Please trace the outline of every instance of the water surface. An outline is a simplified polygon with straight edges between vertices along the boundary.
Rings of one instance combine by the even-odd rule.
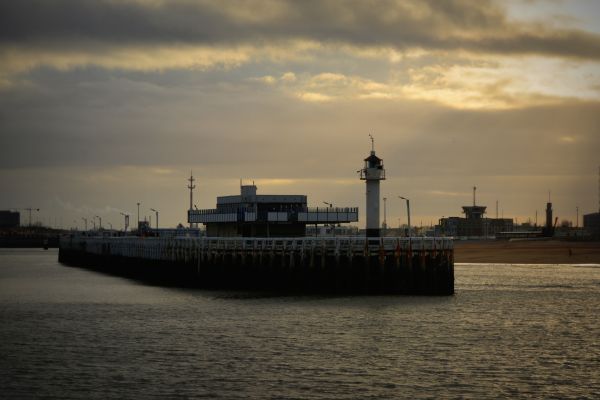
[[[550,397],[571,398],[600,398],[600,265],[508,265],[456,264],[456,295],[451,297],[413,297],[405,296],[341,297],[306,296],[276,297],[254,293],[224,292],[158,287],[57,263],[57,251],[27,250],[0,250],[0,384],[3,398],[59,397],[64,398],[305,398],[328,399]]]

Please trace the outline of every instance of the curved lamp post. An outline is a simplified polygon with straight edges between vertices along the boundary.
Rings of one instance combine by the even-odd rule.
[[[409,199],[402,196],[398,196],[399,198],[404,200],[406,201],[407,209],[408,227],[408,235],[410,238],[411,234],[411,230],[410,213],[410,201]]]

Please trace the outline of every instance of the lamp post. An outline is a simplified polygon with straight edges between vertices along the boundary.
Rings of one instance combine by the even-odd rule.
[[[407,209],[408,227],[408,235],[410,238],[411,234],[411,230],[410,215],[410,203],[409,199],[401,196],[397,196],[401,199],[403,199],[406,201]]]
[[[386,217],[387,211],[386,202],[387,204],[387,198],[385,197],[383,198],[384,208],[384,216],[382,226],[384,232],[383,236],[386,236],[387,226],[387,221]]]
[[[158,213],[159,215],[158,211],[152,208],[149,209],[154,212],[155,212],[156,216],[156,230],[158,230]]]
[[[88,228],[87,227],[87,222],[88,222],[87,218],[82,217],[83,222],[84,221],[85,230],[86,232]]]
[[[99,229],[102,229],[102,222],[101,217],[97,216],[94,217],[97,218],[98,218],[99,222]]]

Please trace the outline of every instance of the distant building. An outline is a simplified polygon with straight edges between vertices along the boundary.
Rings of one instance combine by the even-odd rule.
[[[545,225],[542,230],[542,235],[548,237],[552,237],[554,234],[556,222],[555,220],[554,224],[552,220],[553,216],[552,203],[548,202],[546,206],[546,220]]]
[[[475,204],[475,188],[473,188],[473,206],[462,206],[465,218],[459,217],[449,217],[440,219],[439,224],[439,231],[443,234],[450,236],[464,236],[481,237],[494,236],[501,232],[512,231],[514,226],[512,219],[504,218],[484,218],[487,206],[479,206]]]
[[[10,211],[6,211],[2,210],[4,211],[0,211],[0,228],[15,228],[20,226],[20,213],[18,212]]]
[[[450,236],[494,236],[498,233],[512,231],[514,228],[514,224],[512,219],[504,218],[492,219],[494,218],[474,218],[449,217],[440,219],[440,231],[444,234]]]
[[[206,235],[210,237],[226,237],[231,236],[254,237],[297,237],[306,235],[306,226],[323,224],[330,225],[358,221],[358,207],[345,208],[331,207],[323,207],[311,208],[307,207],[307,195],[257,195],[257,187],[253,185],[241,186],[241,195],[223,196],[217,197],[217,204],[215,209],[197,209],[188,211],[188,222],[192,224],[201,223],[206,225]]]
[[[600,212],[596,213],[586,214],[583,217],[583,223],[585,230],[591,234],[596,236],[600,236]]]
[[[138,221],[138,232],[149,232],[153,229],[150,226],[150,225],[149,221],[145,220],[143,221]]]

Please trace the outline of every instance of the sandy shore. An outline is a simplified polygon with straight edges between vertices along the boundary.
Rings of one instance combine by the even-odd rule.
[[[467,242],[455,241],[455,262],[473,263],[477,262],[488,263],[529,263],[552,264],[562,263],[575,264],[579,263],[583,264],[590,263],[600,264],[600,242],[573,242],[553,240],[544,240],[542,241],[481,241]]]

